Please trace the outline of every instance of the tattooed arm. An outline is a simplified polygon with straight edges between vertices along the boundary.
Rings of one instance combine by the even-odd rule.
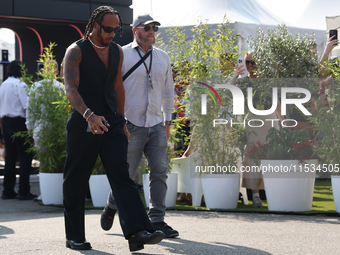
[[[64,67],[63,72],[65,84],[66,95],[72,106],[73,106],[82,116],[88,107],[85,104],[81,96],[78,91],[79,82],[80,78],[80,73],[79,66],[82,59],[81,50],[77,44],[73,43],[67,50],[64,59]],[[90,127],[93,134],[103,134],[102,129],[107,132],[108,130],[106,126],[101,122],[106,119],[102,116],[97,116],[94,112],[90,118],[89,117],[88,123]],[[90,115],[91,111],[87,111],[86,117]],[[97,129],[97,133],[93,132]]]
[[[119,45],[120,59],[117,75],[115,79],[114,85],[118,100],[118,108],[117,110],[120,115],[125,116],[124,110],[125,98],[125,92],[122,79],[122,74],[121,70],[123,59],[123,52],[120,46]]]

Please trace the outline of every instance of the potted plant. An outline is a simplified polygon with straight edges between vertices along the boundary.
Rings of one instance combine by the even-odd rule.
[[[201,114],[201,103],[199,99],[202,93],[198,87],[192,86],[192,97],[191,104],[192,118],[195,120],[192,131],[192,147],[198,155],[192,159],[191,178],[201,178],[205,203],[208,208],[232,209],[237,207],[240,188],[240,181],[241,175],[239,171],[242,164],[242,155],[245,144],[245,139],[246,131],[243,125],[232,125],[231,121],[243,123],[244,119],[240,116],[236,119],[231,119],[230,107],[216,105],[211,102],[207,104],[207,108],[205,116]],[[229,102],[230,96],[227,91],[218,90],[222,102]],[[220,119],[224,124],[216,124]]]
[[[197,127],[197,133],[194,131],[194,136],[199,134],[201,136],[197,138],[195,148],[198,153],[198,159],[194,163],[193,161],[195,172],[190,174],[197,174],[193,177],[201,176],[204,197],[207,208],[211,208],[232,209],[237,207],[240,188],[240,175],[239,170],[242,164],[242,153],[240,149],[244,146],[244,144],[240,145],[239,134],[237,134],[237,138],[233,137],[233,132],[234,130],[224,126],[210,128],[206,126],[206,130],[202,130],[201,127]]]
[[[104,207],[107,203],[108,194],[110,193],[111,189],[106,173],[99,155],[96,161],[96,162],[89,180],[89,185],[92,202],[94,207]]]
[[[187,38],[183,29],[179,27],[171,28],[166,31],[170,41],[167,50],[174,65],[178,71],[178,75],[175,81],[190,84],[186,94],[190,99],[189,112],[190,110],[191,139],[190,148],[195,150],[195,157],[190,157],[190,164],[183,164],[182,159],[173,159],[176,171],[180,173],[178,182],[193,188],[189,189],[196,194],[193,203],[200,205],[201,196],[200,179],[202,179],[204,196],[207,207],[212,208],[237,208],[240,185],[240,174],[229,171],[218,171],[211,174],[201,168],[231,166],[238,170],[242,160],[241,155],[242,146],[239,137],[243,128],[232,128],[226,125],[213,126],[213,120],[218,119],[228,119],[232,116],[231,111],[231,98],[227,91],[218,90],[219,99],[209,90],[214,89],[215,84],[228,84],[229,80],[225,75],[233,71],[233,64],[238,56],[237,38],[233,30],[228,28],[229,21],[225,18],[215,31],[205,22],[201,22],[191,29],[192,39]],[[206,93],[212,96],[208,99],[207,114],[201,115],[201,96]],[[229,69],[220,72],[222,56],[228,52],[232,53],[231,65],[223,65],[223,69]]]
[[[310,134],[305,130],[294,130],[292,131],[288,128],[283,128],[279,130],[272,128],[268,131],[265,144],[258,143],[254,143],[250,146],[249,157],[258,163],[258,167],[251,170],[255,171],[262,170],[268,206],[268,210],[283,211],[311,211],[316,171],[319,167],[317,156],[315,152],[315,141],[310,138]]]
[[[45,67],[37,73],[42,79],[33,83],[26,74],[23,78],[29,85],[29,102],[27,111],[29,114],[27,120],[34,123],[35,128],[38,124],[39,128],[29,132],[31,136],[36,137],[36,146],[32,145],[31,149],[40,163],[39,172],[39,178],[40,188],[43,204],[62,204],[62,192],[63,170],[66,154],[66,123],[68,119],[70,110],[69,102],[65,96],[64,87],[60,83],[56,82],[57,77],[55,73],[55,69],[54,58],[52,50],[55,44],[51,43],[48,47],[44,48],[44,53],[39,61]]]
[[[319,169],[320,173],[326,173],[327,175],[331,174],[331,180],[333,196],[336,209],[336,211],[340,213],[340,158],[340,137],[338,133],[340,122],[340,109],[338,103],[340,99],[339,86],[340,71],[339,62],[328,61],[330,62],[324,63],[324,66],[328,71],[329,78],[323,79],[320,85],[320,94],[317,106],[318,112],[317,116],[314,120],[314,123],[318,132],[318,143],[319,145],[316,150],[319,155],[322,162]]]
[[[340,181],[339,168],[339,164],[335,164],[327,165],[326,163],[326,168],[328,171],[328,168],[332,168],[332,172],[333,170],[335,174],[332,175],[331,178],[332,189],[333,197],[336,209],[337,212],[340,213]]]

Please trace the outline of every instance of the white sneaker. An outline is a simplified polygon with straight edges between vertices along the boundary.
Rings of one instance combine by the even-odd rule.
[[[260,198],[261,197],[255,196],[257,197],[253,197],[252,203],[253,201],[253,207],[262,207],[262,202]]]
[[[38,202],[42,201],[42,197],[40,194],[39,196],[34,198],[33,201]]]

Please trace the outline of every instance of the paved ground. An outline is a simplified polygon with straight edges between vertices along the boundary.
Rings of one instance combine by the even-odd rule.
[[[259,214],[179,211],[167,211],[166,221],[180,232],[180,238],[166,239],[157,245],[145,246],[144,250],[134,253],[138,254],[249,254],[340,254],[340,217],[306,216]],[[101,210],[86,210],[86,235],[93,248],[89,251],[75,251],[65,248],[65,241],[63,211],[61,208],[40,205],[34,201],[0,200],[0,255],[25,254],[41,254],[45,255],[62,254],[130,254],[127,243],[122,234],[119,222],[115,221],[112,229],[106,232],[101,229],[99,223]],[[32,185],[32,193],[39,194],[39,183],[35,181]]]

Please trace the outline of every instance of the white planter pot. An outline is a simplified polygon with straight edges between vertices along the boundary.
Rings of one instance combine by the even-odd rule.
[[[233,209],[237,208],[240,186],[240,176],[239,172],[234,174],[202,174],[202,183],[205,202],[207,208],[228,209]]]
[[[101,174],[99,175],[91,175],[89,181],[89,185],[92,202],[94,207],[104,207],[107,203],[108,196],[110,192],[111,188],[108,180],[106,174]]]
[[[316,172],[312,169],[312,165],[314,165],[316,170],[319,160],[313,159],[311,160],[306,160],[302,166],[299,160],[261,160],[262,167],[268,167],[265,169],[274,169],[274,171],[270,172],[263,170],[263,176],[266,195],[269,210],[276,211],[310,211],[312,207],[313,196]],[[303,165],[309,163],[308,168]]]
[[[174,207],[176,204],[177,193],[178,179],[178,174],[176,173],[171,173],[166,175],[168,176],[168,177],[166,181],[167,187],[167,193],[165,199],[165,206],[168,207]],[[143,188],[146,206],[149,207],[150,200],[149,187],[149,174],[143,174],[142,178],[143,180]]]
[[[340,176],[333,176],[332,174],[331,179],[332,187],[333,197],[336,209],[337,212],[340,213]]]
[[[42,198],[42,203],[46,205],[55,204],[63,204],[63,173],[41,173],[40,171],[39,176],[39,180],[40,190]]]

